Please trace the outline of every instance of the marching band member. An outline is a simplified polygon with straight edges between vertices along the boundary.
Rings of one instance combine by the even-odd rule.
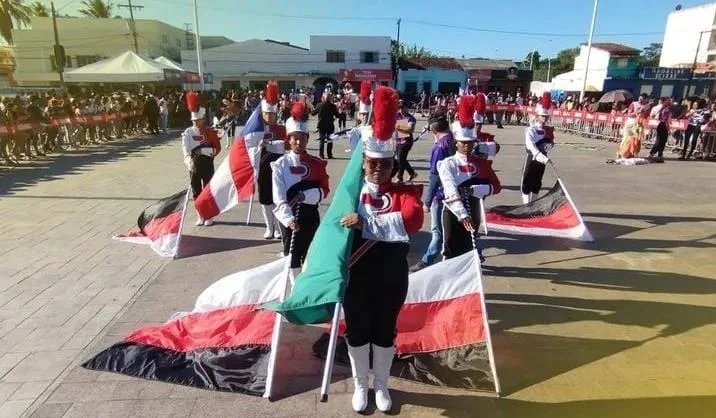
[[[273,212],[274,207],[272,189],[272,178],[271,163],[285,154],[285,148],[286,132],[285,127],[278,124],[278,107],[279,95],[278,84],[274,81],[270,81],[267,86],[265,96],[261,103],[262,118],[264,123],[264,133],[263,138],[259,138],[259,142],[255,143],[253,137],[251,143],[246,145],[251,149],[260,149],[260,157],[258,165],[258,189],[259,201],[262,206],[262,212],[266,228],[264,239],[281,239],[280,228]],[[253,155],[259,153],[254,151]]]
[[[492,168],[492,161],[472,155],[475,139],[473,113],[473,101],[464,96],[459,104],[457,125],[453,131],[456,142],[457,152],[452,156],[438,162],[437,169],[443,189],[444,197],[444,207],[442,216],[443,228],[443,256],[447,259],[459,256],[473,249],[472,237],[479,227],[481,209],[480,204],[480,199],[499,193],[501,189],[500,182]],[[481,253],[478,249],[480,260],[485,261]],[[469,210],[465,206],[469,203]]]
[[[549,92],[545,92],[540,102],[536,107],[536,115],[531,125],[525,131],[525,142],[527,154],[522,174],[521,190],[523,203],[526,204],[536,199],[541,188],[543,175],[545,170],[545,166],[549,161],[548,153],[554,148],[554,128],[546,125],[550,115],[551,97]]]
[[[477,131],[480,132],[484,122],[485,116],[487,109],[487,97],[482,90],[482,88],[478,86],[477,91],[475,95],[475,105],[474,120],[476,127]]]
[[[291,258],[291,265],[295,277],[299,271],[320,221],[318,209],[318,205],[329,194],[329,177],[326,170],[327,162],[305,152],[309,133],[307,104],[295,101],[291,109],[291,116],[286,123],[286,130],[291,150],[288,154],[271,163],[272,173],[274,213],[281,225],[284,256],[289,254],[292,235],[297,234]]]
[[[377,409],[385,412],[391,410],[392,402],[388,388],[388,379],[395,352],[394,343],[398,314],[406,298],[408,286],[408,268],[409,236],[417,232],[422,226],[423,218],[420,201],[422,186],[400,185],[390,182],[395,155],[395,143],[393,139],[398,108],[398,93],[389,87],[378,87],[373,105],[373,125],[362,127],[364,181],[361,192],[357,213],[346,214],[340,221],[344,227],[358,229],[354,235],[353,253],[363,253],[350,269],[344,300],[347,342],[355,388],[352,400],[353,411],[360,412],[367,408],[368,398],[369,356],[372,348],[373,384]]]
[[[194,200],[209,183],[214,173],[214,158],[221,150],[220,140],[216,131],[206,126],[205,113],[205,108],[199,105],[199,95],[195,92],[188,92],[186,96],[187,106],[191,114],[192,127],[187,128],[182,134],[182,150],[185,164],[190,172],[190,182]],[[211,226],[213,223],[211,219],[204,220],[197,214],[196,226]]]
[[[371,81],[363,80],[360,87],[359,99],[358,120],[361,123],[346,133],[348,137],[350,146],[347,151],[349,152],[355,149],[358,144],[358,142],[361,138],[361,129],[369,124],[369,118],[372,108],[371,99],[372,101],[371,86]]]

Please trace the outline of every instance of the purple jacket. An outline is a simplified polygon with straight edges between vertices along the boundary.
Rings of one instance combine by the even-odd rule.
[[[443,200],[443,191],[437,170],[437,163],[442,160],[455,154],[455,142],[451,133],[447,133],[438,139],[438,140],[433,146],[430,153],[429,164],[429,181],[426,195],[423,202],[426,206],[430,206],[434,199]]]

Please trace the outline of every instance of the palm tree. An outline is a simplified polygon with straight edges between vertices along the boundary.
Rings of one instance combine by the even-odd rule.
[[[84,0],[81,4],[86,8],[79,10],[79,13],[87,17],[96,18],[112,18],[112,11],[114,4],[108,1],[106,2],[102,0]]]
[[[30,24],[32,13],[31,9],[27,6],[23,4],[23,0],[0,0],[0,35],[8,44],[13,45],[13,40],[12,31],[15,27],[26,26]]]
[[[34,1],[36,2],[31,3],[29,7],[31,8],[33,16],[40,17],[49,17],[49,12],[46,6],[40,2],[38,1]]]

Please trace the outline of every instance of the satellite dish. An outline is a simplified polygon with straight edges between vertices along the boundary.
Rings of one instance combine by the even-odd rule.
[[[678,11],[682,9],[682,5],[681,4],[677,4],[679,5],[676,5],[675,10]]]

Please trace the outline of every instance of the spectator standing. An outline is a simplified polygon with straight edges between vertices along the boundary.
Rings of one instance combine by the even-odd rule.
[[[671,105],[668,98],[664,97],[660,99],[658,104],[652,108],[650,115],[650,119],[658,119],[658,124],[656,130],[656,139],[650,151],[650,157],[654,157],[663,158],[663,152],[667,142],[669,134],[669,129],[671,117]]]
[[[416,121],[415,117],[410,113],[406,103],[401,99],[399,102],[399,109],[396,126],[396,135],[397,139],[396,143],[397,171],[397,182],[403,182],[404,174],[407,169],[410,182],[418,176],[408,161],[408,155],[413,145],[413,137]]]
[[[161,97],[158,102],[160,121],[160,126],[163,133],[167,134],[168,117],[169,113],[168,112],[168,105],[166,97]]]
[[[330,94],[322,95],[322,100],[316,107],[312,113],[318,116],[318,121],[317,126],[319,133],[319,139],[320,143],[319,154],[320,158],[324,159],[325,157],[324,148],[327,148],[328,159],[333,159],[333,145],[332,141],[329,141],[329,136],[335,131],[334,120],[335,119],[339,118],[338,109],[331,99]],[[325,145],[328,140],[327,146]]]
[[[701,133],[701,128],[704,124],[708,123],[711,117],[711,114],[708,109],[702,108],[702,103],[698,100],[694,100],[690,111],[686,115],[689,124],[684,135],[684,142],[680,160],[686,160],[690,159],[695,149]],[[687,156],[687,150],[691,141],[690,149]]]

